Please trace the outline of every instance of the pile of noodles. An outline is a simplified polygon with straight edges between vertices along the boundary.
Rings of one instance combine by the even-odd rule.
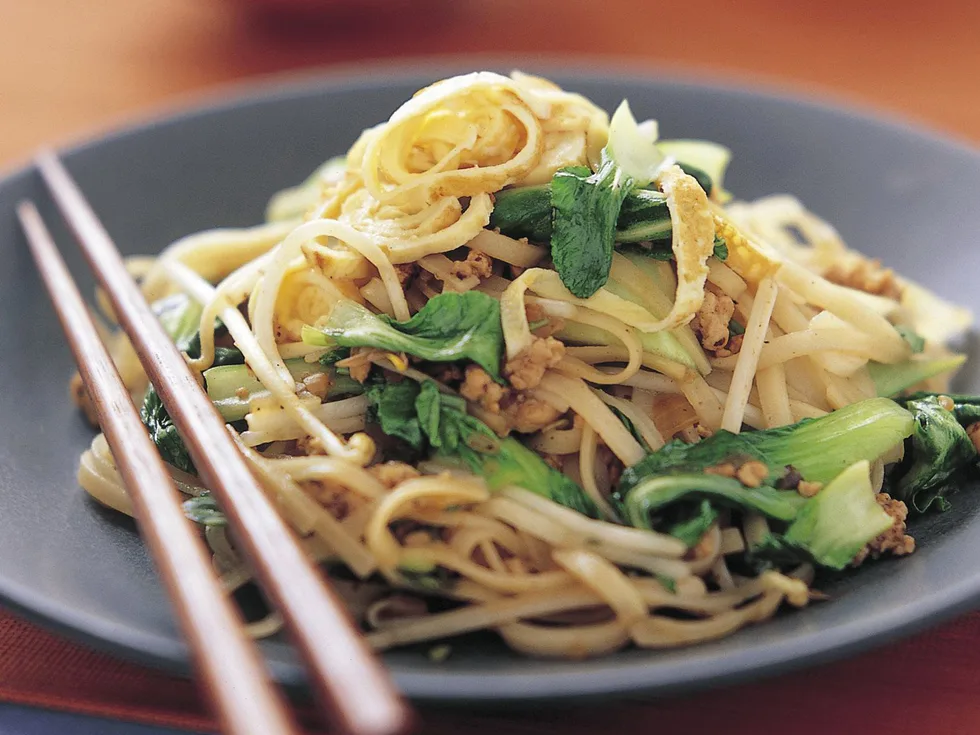
[[[781,604],[806,605],[813,568],[746,578],[730,572],[725,560],[767,532],[761,515],[716,523],[693,550],[672,536],[611,523],[607,497],[615,482],[609,467],[633,465],[645,451],[614,411],[628,418],[652,450],[677,436],[692,441],[713,430],[778,427],[875,396],[867,361],[898,362],[909,350],[892,325],[899,317],[927,338],[927,349],[937,353],[966,317],[905,281],[902,300],[873,295],[822,278],[832,264],[853,256],[832,229],[786,196],[724,206],[692,191],[678,168],[659,181],[672,213],[675,263],[653,261],[647,269],[616,253],[608,285],[586,300],[573,297],[550,267],[546,248],[487,230],[495,193],[506,187],[545,183],[565,165],[595,165],[608,136],[608,115],[587,100],[535,77],[476,73],[443,81],[419,92],[386,122],[365,131],[342,161],[330,162],[306,183],[273,199],[267,224],[243,230],[215,230],[184,237],[155,258],[130,263],[150,301],[181,291],[202,304],[200,357],[191,366],[202,372],[214,359],[216,317],[269,393],[251,412],[239,441],[247,459],[313,558],[347,569],[340,583],[378,649],[493,628],[511,648],[536,656],[580,657],[602,654],[630,644],[657,649],[716,638],[771,616]],[[364,430],[368,403],[362,396],[324,402],[302,389],[283,364],[286,358],[318,359],[323,349],[302,343],[299,330],[322,319],[339,299],[351,299],[398,320],[407,319],[438,292],[475,289],[500,299],[507,359],[519,356],[536,338],[526,312],[531,305],[545,318],[612,334],[618,345],[573,343],[528,394],[552,408],[559,418],[521,438],[577,481],[607,515],[596,521],[515,486],[491,494],[480,477],[421,465],[418,474],[387,484],[371,468],[385,460]],[[744,331],[740,352],[719,358],[705,353],[690,325],[708,287],[733,299]],[[133,512],[101,434],[82,457],[80,484],[100,502],[127,513]],[[205,531],[230,592],[250,582],[250,575],[223,526]],[[397,570],[415,567],[448,569],[456,583],[421,595]],[[672,333],[692,357],[693,367],[644,350],[640,334]],[[113,354],[135,398],[141,398],[147,382],[127,342],[117,336]],[[472,249],[493,258],[490,277],[460,276],[454,265]],[[723,263],[704,244],[715,232],[725,235],[731,254]],[[204,491],[196,477],[173,470],[181,489],[192,496]],[[416,263],[423,276],[404,289],[396,266]],[[404,361],[375,354],[376,369],[412,371]],[[274,632],[280,623],[274,613],[252,625],[257,636]],[[881,487],[881,464],[871,473]],[[475,403],[470,409],[492,421]]]

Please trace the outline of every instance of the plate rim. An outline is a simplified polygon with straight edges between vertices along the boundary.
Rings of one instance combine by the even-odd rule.
[[[333,94],[414,82],[421,84],[464,69],[513,67],[518,59],[522,68],[536,73],[560,75],[563,79],[663,86],[769,101],[832,113],[946,147],[980,164],[980,150],[974,142],[889,111],[823,90],[802,93],[784,81],[665,65],[653,66],[579,56],[554,56],[517,59],[512,56],[428,57],[395,66],[389,61],[274,74],[192,93],[149,112],[55,145],[66,161],[99,145],[210,114],[313,94]],[[723,671],[705,673],[702,661],[681,661],[667,672],[650,669],[653,675],[639,676],[643,663],[625,664],[612,655],[606,671],[557,671],[546,674],[495,673],[463,674],[449,670],[392,670],[396,684],[416,700],[446,704],[548,701],[616,696],[654,691],[665,694],[701,689],[735,681],[744,682],[853,655],[943,622],[980,604],[980,573],[980,569],[938,595],[911,600],[876,618],[852,620],[831,629],[800,634],[775,644],[730,653]],[[177,675],[192,675],[188,651],[183,641],[120,627],[100,617],[70,608],[0,575],[0,603],[19,616],[98,649]],[[304,678],[297,663],[270,661],[272,676],[296,693],[304,692]],[[0,187],[17,178],[32,175],[32,165],[16,162],[0,170]]]

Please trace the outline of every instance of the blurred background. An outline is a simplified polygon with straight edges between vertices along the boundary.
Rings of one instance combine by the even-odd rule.
[[[883,107],[980,143],[980,102],[978,95],[980,4],[969,0],[934,0],[927,4],[898,0],[787,2],[783,0],[443,0],[23,0],[0,0],[0,166],[24,158],[40,143],[72,139],[181,102],[221,84],[265,74],[343,64],[355,68],[368,61],[396,59],[404,69],[422,56],[494,55],[499,61],[513,64],[558,55],[588,56],[656,73],[693,72],[703,76],[767,82]]]

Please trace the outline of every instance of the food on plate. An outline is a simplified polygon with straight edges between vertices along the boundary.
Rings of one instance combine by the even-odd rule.
[[[131,258],[130,265],[162,323],[187,358],[281,513],[344,594],[372,645],[382,649],[492,628],[513,649],[536,657],[591,657],[632,645],[661,649],[717,638],[818,597],[814,575],[913,552],[907,517],[948,505],[947,494],[976,469],[980,398],[948,393],[948,381],[966,359],[950,347],[970,323],[970,314],[844,245],[834,229],[787,195],[741,203],[723,187],[730,151],[707,140],[661,140],[656,121],[638,122],[625,100],[610,116],[590,101],[537,77],[480,72],[444,80],[424,89],[299,185],[273,196],[263,225],[190,234],[153,258]],[[230,592],[252,582],[220,508],[201,483],[182,440],[123,335],[111,337],[114,357],[154,441],[187,498],[186,513],[201,525]],[[101,434],[82,457],[79,482],[95,499],[124,513],[133,510]],[[251,625],[256,636],[273,633],[281,622],[273,611]],[[84,388],[72,392],[84,407]]]

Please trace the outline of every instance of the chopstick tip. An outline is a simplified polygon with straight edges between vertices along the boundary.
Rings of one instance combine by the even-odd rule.
[[[26,199],[21,199],[16,206],[16,212],[22,226],[26,228],[29,221],[39,218],[39,213],[33,201]]]

